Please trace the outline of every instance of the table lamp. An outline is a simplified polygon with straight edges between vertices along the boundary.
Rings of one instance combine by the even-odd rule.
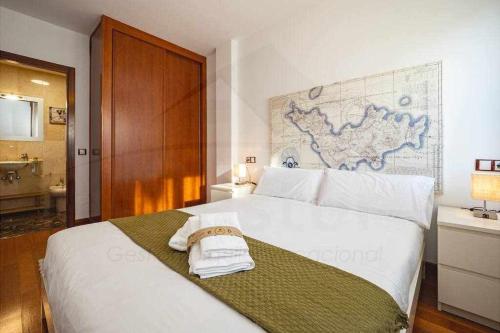
[[[247,182],[248,181],[244,180],[247,176],[247,168],[246,164],[242,163],[238,165],[238,173],[237,171],[238,177],[238,181],[234,184],[239,185],[243,185],[247,183]]]
[[[478,217],[487,218],[496,220],[498,219],[497,212],[493,210],[488,211],[486,207],[486,201],[500,201],[500,172],[473,172],[471,176],[471,195],[474,200],[483,200],[483,208],[477,208],[473,210],[473,216]]]

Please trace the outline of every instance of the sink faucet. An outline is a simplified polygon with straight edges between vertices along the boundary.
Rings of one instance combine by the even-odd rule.
[[[14,180],[19,180],[22,178],[18,175],[17,171],[8,171],[7,174],[1,177],[0,180],[5,181],[7,181],[12,184]]]
[[[21,153],[21,160],[26,161],[30,160],[29,159],[28,155],[27,153],[23,153],[22,155]]]

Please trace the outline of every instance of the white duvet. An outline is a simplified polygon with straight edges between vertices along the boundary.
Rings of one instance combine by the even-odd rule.
[[[90,225],[72,228],[57,233],[49,238],[43,269],[47,292],[56,328],[59,333],[80,332],[260,332],[261,328],[194,284],[171,270],[134,243],[118,229],[107,221]],[[328,207],[320,207],[298,201],[254,195],[243,198],[226,200],[184,209],[184,211],[194,214],[210,212],[236,211],[245,234],[249,236],[347,271],[366,279],[379,286],[390,294],[405,312],[408,307],[409,287],[417,267],[423,243],[423,230],[413,222],[405,220]]]

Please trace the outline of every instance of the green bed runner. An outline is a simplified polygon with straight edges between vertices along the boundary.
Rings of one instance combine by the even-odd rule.
[[[389,294],[377,286],[359,277],[336,268],[307,258],[249,237],[244,236],[256,265],[254,270],[214,278],[204,279],[188,274],[188,254],[171,249],[167,243],[170,238],[187,220],[191,215],[180,211],[173,210],[147,215],[114,219],[110,221],[137,244],[156,257],[167,266],[213,295],[269,332],[394,332],[407,327],[409,320]]]

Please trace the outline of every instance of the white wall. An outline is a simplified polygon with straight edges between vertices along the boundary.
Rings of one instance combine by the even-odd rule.
[[[217,143],[216,148],[217,152],[216,171],[217,183],[232,182],[233,166],[238,163],[238,113],[237,78],[237,68],[235,65],[237,58],[237,41],[230,40],[216,48],[216,56],[216,115],[217,119],[216,126],[216,139]]]
[[[89,37],[5,8],[0,7],[0,49],[6,51],[75,68],[76,75],[75,82],[76,86],[75,117],[75,150],[79,148],[88,148],[89,118],[88,112],[89,108]],[[75,201],[76,219],[88,217],[88,177],[89,173],[88,166],[88,156],[80,156],[76,155],[75,160]]]
[[[444,169],[444,194],[438,198],[439,203],[458,206],[479,205],[469,198],[469,178],[476,158],[500,158],[500,0],[459,1],[455,0],[389,0],[383,1],[341,0],[327,2],[275,26],[238,41],[238,59],[236,64],[237,84],[233,87],[240,99],[237,112],[239,119],[239,160],[244,161],[244,156],[256,156],[258,161],[252,172],[258,175],[262,167],[270,162],[270,128],[268,102],[270,97],[306,89],[311,87],[425,63],[442,60],[443,67]],[[436,262],[436,239],[435,226],[428,236],[427,260]]]

